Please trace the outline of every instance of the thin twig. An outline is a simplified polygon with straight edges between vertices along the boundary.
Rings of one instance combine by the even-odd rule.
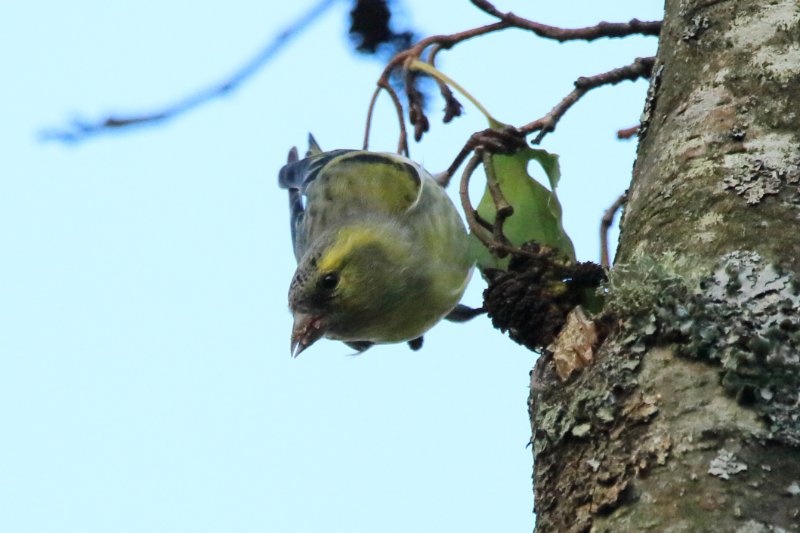
[[[389,94],[396,109],[400,131],[399,141],[397,153],[409,156],[407,140],[407,136],[403,114],[403,109],[399,97],[394,89],[388,83],[384,84],[379,83],[374,91],[369,104],[365,128],[363,144],[363,149],[367,150],[369,146],[369,139],[371,131],[372,118],[377,99],[381,91],[384,90]]]
[[[447,186],[457,170],[470,153],[479,148],[483,148],[492,153],[513,153],[517,150],[522,149],[527,147],[524,135],[518,130],[512,127],[507,127],[500,130],[491,128],[474,133],[470,137],[454,160],[445,172],[437,175],[437,180],[443,187]]]
[[[554,131],[556,125],[570,107],[576,103],[582,96],[592,89],[605,85],[612,85],[627,80],[633,81],[640,78],[646,78],[650,76],[655,60],[654,56],[644,58],[638,58],[631,64],[594,76],[578,78],[574,83],[575,88],[550,111],[543,117],[521,127],[520,131],[527,134],[537,131],[540,132],[531,143],[539,144],[547,133]]]
[[[487,172],[487,183],[495,178],[491,177],[491,165],[487,166],[486,153],[482,148],[478,147],[466,166],[460,182],[459,192],[462,208],[466,217],[468,226],[473,234],[483,243],[492,254],[499,258],[503,258],[510,254],[530,256],[536,256],[533,252],[512,245],[502,232],[502,225],[505,219],[513,213],[513,208],[506,201],[498,187],[497,192],[500,196],[496,198],[494,192],[492,195],[495,200],[500,199],[500,205],[496,203],[497,211],[495,225],[491,225],[481,217],[473,207],[470,201],[468,192],[470,178],[482,161]],[[496,238],[494,234],[499,231],[500,238]],[[502,209],[504,214],[499,213]]]
[[[508,203],[503,194],[495,173],[492,159],[493,155],[489,152],[481,149],[482,161],[486,175],[487,187],[495,205],[496,214],[493,226],[493,235],[495,240],[506,245],[510,244],[503,231],[503,227],[506,220],[513,214],[514,210],[512,206]]]
[[[441,95],[445,102],[443,123],[447,124],[454,118],[461,115],[463,110],[463,106],[455,97],[448,84],[436,77],[434,77],[440,91]],[[435,61],[438,53],[443,47],[438,43],[432,45],[428,54],[427,62],[434,68],[436,68]]]
[[[377,82],[378,86],[391,92],[393,100],[399,104],[399,99],[391,87],[390,80],[392,71],[396,68],[402,66],[407,61],[413,58],[420,58],[426,49],[433,44],[438,44],[440,48],[450,48],[455,44],[472,38],[481,35],[510,27],[509,23],[499,22],[449,35],[439,35],[431,36],[421,40],[409,49],[400,52],[390,59]],[[399,117],[401,138],[398,143],[399,146],[408,146],[407,136],[402,109],[402,105],[400,105]],[[370,124],[374,106],[371,106],[368,111],[367,124]]]
[[[424,94],[418,90],[417,83],[418,71],[408,67],[403,69],[405,74],[404,79],[404,84],[407,98],[409,122],[414,126],[414,137],[415,141],[419,142],[424,134],[429,128],[429,122],[427,117],[424,112]]]
[[[469,227],[472,233],[485,245],[491,249],[493,242],[492,236],[484,224],[479,223],[477,211],[473,207],[469,198],[469,181],[472,175],[482,161],[482,157],[480,153],[476,151],[465,167],[460,184],[459,193],[462,207]]]
[[[445,172],[444,172],[437,176],[437,180],[442,187],[447,187],[450,181],[459,167],[474,149],[474,147],[470,145],[470,142],[468,141]]]
[[[616,134],[619,140],[626,140],[631,138],[637,135],[640,125],[638,124],[635,126],[618,130]]]
[[[77,142],[92,136],[135,126],[154,125],[184,114],[214,99],[230,94],[251,78],[280,51],[294,37],[300,33],[336,3],[336,0],[321,0],[275,36],[249,61],[223,81],[199,91],[157,111],[127,116],[113,116],[94,122],[77,119],[68,127],[48,129],[41,132],[40,137],[46,140],[56,140],[64,142]]]
[[[627,190],[606,210],[601,220],[600,231],[601,256],[600,261],[601,266],[608,268],[610,265],[608,238],[608,233],[617,212],[627,201]]]
[[[601,22],[594,26],[573,29],[555,27],[535,22],[518,16],[511,12],[503,13],[487,0],[471,0],[472,4],[487,13],[517,28],[531,31],[540,37],[562,42],[570,40],[583,40],[590,41],[602,38],[618,38],[637,34],[642,35],[658,36],[662,25],[662,21],[641,21],[633,19],[626,23],[615,23]]]
[[[401,65],[410,58],[420,58],[428,47],[434,44],[438,44],[441,49],[448,49],[457,44],[481,35],[513,27],[511,23],[501,21],[448,35],[435,35],[422,39],[411,47],[395,55],[387,64],[380,79],[388,81],[392,70]]]
[[[434,35],[421,40],[411,47],[395,55],[387,64],[378,81],[378,86],[388,86],[391,74],[397,68],[402,68],[415,58],[420,60],[427,49],[433,47],[427,60],[432,66],[438,51],[451,48],[457,44],[482,35],[511,28],[516,28],[530,31],[543,38],[553,39],[562,42],[569,40],[584,40],[589,41],[604,37],[623,37],[631,35],[659,35],[662,21],[644,22],[634,19],[626,23],[614,23],[602,22],[594,26],[574,29],[554,27],[535,22],[510,13],[502,13],[486,0],[471,0],[476,7],[500,19],[498,22],[448,35]],[[460,113],[460,104],[453,98],[448,98],[449,89],[441,91],[446,102],[445,113],[445,123]],[[417,104],[413,112],[415,131],[415,136],[418,140],[426,129],[427,119]],[[410,102],[415,88],[406,86]],[[368,113],[367,124],[371,124],[371,117],[374,106],[371,106]],[[539,143],[547,132],[541,132],[534,143]],[[399,144],[407,146],[407,138],[399,140]],[[533,129],[525,133],[539,130]],[[405,130],[400,133],[405,136]]]
[[[369,104],[368,109],[367,118],[365,128],[363,144],[363,150],[368,150],[369,144],[369,139],[371,131],[371,127],[373,112],[375,106],[377,101],[378,96],[383,87],[379,86],[376,86]]]
[[[397,112],[400,132],[397,151],[398,154],[402,154],[408,156],[409,152],[407,138],[407,134],[404,120],[402,104],[398,95],[388,82],[380,87],[380,88],[384,89],[390,96]]]

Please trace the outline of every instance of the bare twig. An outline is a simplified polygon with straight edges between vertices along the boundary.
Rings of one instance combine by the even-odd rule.
[[[388,82],[384,83],[379,83],[374,92],[369,104],[363,144],[363,149],[367,150],[369,146],[369,138],[371,130],[372,117],[377,98],[381,91],[384,90],[389,94],[395,107],[397,114],[400,131],[397,152],[399,154],[409,155],[408,149],[406,129],[403,114],[402,104],[397,93]]]
[[[546,134],[554,130],[556,125],[570,107],[576,103],[582,96],[592,89],[605,85],[612,85],[627,80],[633,81],[639,78],[646,78],[650,76],[655,60],[654,56],[644,58],[638,58],[631,64],[594,76],[578,78],[575,82],[575,88],[550,111],[543,117],[521,127],[520,131],[526,134],[538,131],[540,132],[531,143],[539,144]]]
[[[369,139],[371,130],[373,111],[377,101],[377,99],[382,89],[382,88],[379,84],[375,89],[371,98],[368,108],[367,117],[365,127],[364,137],[362,146],[363,150],[368,150],[369,146]],[[401,114],[402,117],[402,111]]]
[[[391,75],[394,69],[402,66],[408,61],[414,58],[420,58],[426,49],[435,44],[441,49],[446,49],[451,47],[455,44],[472,38],[481,35],[510,27],[506,22],[500,22],[449,35],[439,35],[431,36],[421,40],[412,47],[397,54],[388,62],[377,82],[378,87],[385,89],[391,94],[394,92],[390,84]],[[399,114],[400,130],[401,138],[397,145],[406,147],[406,154],[408,143],[402,108],[400,104]],[[374,109],[374,105],[369,106],[367,120],[367,125],[371,125],[371,119]],[[391,96],[398,105],[399,99],[396,93]]]
[[[249,61],[225,80],[202,90],[160,110],[141,114],[122,116],[111,116],[96,122],[75,119],[69,127],[44,130],[41,134],[41,139],[67,142],[76,142],[95,135],[135,126],[154,125],[176,117],[190,111],[211,100],[230,94],[248,80],[267,63],[291,40],[317,19],[329,8],[335,4],[337,0],[320,0],[309,10],[276,35]]]
[[[462,207],[470,230],[487,248],[494,255],[500,259],[510,254],[534,256],[534,252],[512,245],[503,232],[503,226],[506,219],[513,214],[513,208],[505,198],[494,175],[491,160],[491,154],[482,147],[476,147],[473,155],[466,166],[460,182],[459,193]],[[495,222],[491,224],[482,218],[473,207],[469,198],[469,181],[473,173],[481,163],[483,163],[487,179],[487,185],[495,204],[496,211]]]
[[[492,153],[512,153],[519,149],[527,147],[524,135],[512,126],[502,130],[492,129],[491,128],[474,133],[468,140],[455,159],[445,172],[437,175],[437,180],[444,188],[448,185],[450,180],[465,159],[475,150],[482,147]]]
[[[504,130],[488,129],[473,134],[461,150],[447,170],[437,176],[437,181],[445,188],[454,174],[468,156],[479,147],[483,147],[493,153],[508,153],[526,146],[525,135],[534,131],[541,130],[540,134],[532,143],[538,143],[547,131],[553,131],[555,125],[571,106],[584,94],[593,88],[608,84],[614,84],[626,79],[635,79],[639,77],[647,77],[652,70],[654,58],[638,58],[633,64],[595,76],[579,78],[575,83],[576,88],[545,116],[521,128],[508,127]]]
[[[406,130],[403,118],[403,110],[401,101],[395,90],[387,83],[382,88],[389,94],[396,109],[399,123],[400,132],[397,153],[402,154],[409,155]]]
[[[603,37],[622,37],[635,34],[646,35],[659,35],[662,21],[644,22],[634,19],[626,23],[614,23],[602,22],[594,26],[574,29],[553,27],[535,22],[510,13],[502,13],[486,0],[471,0],[475,6],[500,20],[494,23],[448,35],[434,35],[421,40],[411,47],[395,55],[387,64],[377,83],[379,87],[388,86],[391,73],[398,68],[404,68],[413,59],[421,59],[426,50],[431,47],[428,60],[432,66],[436,56],[440,50],[451,48],[457,44],[482,35],[511,28],[516,28],[531,31],[541,37],[556,40],[560,42],[571,40],[585,40],[589,41]],[[420,99],[413,84],[406,83],[406,90],[409,100],[409,119],[415,127],[415,138],[419,140],[427,127],[428,122],[419,104]],[[443,84],[437,80],[446,103],[444,122],[448,122],[462,111],[460,104],[453,96],[449,88],[442,88]],[[560,115],[551,123],[551,129],[541,132],[535,142],[539,143],[546,133],[552,130]],[[574,98],[573,102],[567,104],[561,114],[585,92],[593,87],[589,87]],[[366,127],[370,124],[374,105],[370,104]],[[399,145],[408,146],[407,138],[400,140]],[[401,136],[406,136],[405,129],[401,127]],[[535,128],[523,133],[529,133],[542,129]],[[576,82],[576,91],[583,78]]]
[[[618,139],[623,140],[629,139],[637,135],[640,126],[638,125],[618,130],[616,135]]]
[[[477,212],[473,207],[469,198],[469,181],[473,173],[481,163],[482,159],[480,153],[475,153],[472,158],[468,162],[461,179],[459,190],[459,194],[463,211],[467,220],[467,223],[472,233],[484,244],[489,248],[492,241],[491,233],[487,229],[485,224],[479,224]]]
[[[442,97],[445,101],[443,123],[447,124],[454,118],[462,114],[463,108],[461,104],[455,97],[452,91],[448,85],[438,78],[434,78],[439,88]],[[442,48],[440,44],[433,44],[430,49],[427,61],[431,66],[435,68],[435,60],[438,53]]]
[[[608,238],[608,233],[617,212],[627,201],[627,190],[606,210],[601,220],[600,231],[601,255],[600,262],[601,266],[608,268],[610,265]]]
[[[494,170],[491,153],[481,149],[480,151],[484,168],[486,175],[487,187],[492,197],[496,210],[495,220],[493,226],[493,236],[496,241],[505,245],[511,245],[503,232],[503,227],[506,219],[510,217],[514,211],[513,207],[506,200],[502,192]]]
[[[662,21],[641,21],[633,19],[626,23],[615,23],[601,22],[594,26],[589,27],[572,29],[550,26],[532,21],[518,16],[513,13],[503,13],[487,0],[470,0],[474,5],[483,11],[517,28],[531,31],[542,38],[546,38],[562,42],[570,40],[583,40],[590,41],[602,38],[618,38],[636,34],[658,36],[662,25]]]
[[[427,117],[424,112],[424,96],[417,88],[417,82],[418,72],[410,69],[405,69],[404,83],[407,97],[409,121],[414,127],[414,138],[416,142],[420,141],[424,133],[428,131],[429,127],[429,122]]]

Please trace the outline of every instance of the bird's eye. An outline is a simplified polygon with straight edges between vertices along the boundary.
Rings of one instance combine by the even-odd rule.
[[[336,288],[339,282],[339,275],[334,272],[330,272],[323,275],[320,279],[318,283],[319,287],[323,289],[328,291],[332,290]]]

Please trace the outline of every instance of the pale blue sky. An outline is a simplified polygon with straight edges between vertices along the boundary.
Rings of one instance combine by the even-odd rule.
[[[339,3],[238,92],[166,125],[99,137],[74,146],[39,142],[36,132],[74,117],[149,110],[218,80],[239,65],[313,2],[181,2],[76,0],[72,2],[7,2],[0,6],[0,53],[4,67],[0,137],[0,361],[0,530],[17,532],[418,532],[518,532],[532,529],[531,458],[527,412],[528,378],[535,356],[492,329],[484,317],[465,325],[444,324],[431,331],[419,353],[402,346],[378,347],[356,358],[341,344],[323,340],[294,361],[289,356],[290,319],[285,294],[293,269],[286,198],[275,181],[288,149],[313,131],[323,148],[359,147],[367,104],[382,65],[351,53],[346,36],[348,2]],[[519,125],[542,115],[570,90],[575,77],[602,72],[655,52],[654,37],[558,45],[512,29],[441,53],[439,67],[470,90],[501,120]],[[597,260],[599,216],[627,186],[636,144],[614,140],[615,130],[637,123],[647,83],[626,83],[592,92],[572,110],[542,146],[561,155],[564,220],[581,258]],[[637,0],[552,2],[497,1],[498,7],[548,23],[582,27],[601,20],[660,19],[662,2]],[[431,103],[432,132],[410,153],[435,173],[448,165],[470,133],[485,127],[480,114],[467,105],[467,116],[443,127],[437,99]],[[403,0],[409,22],[423,34],[459,31],[491,20],[464,1]],[[394,113],[384,98],[376,113],[372,149],[392,151],[397,141]],[[479,305],[481,282],[476,275],[465,301]]]

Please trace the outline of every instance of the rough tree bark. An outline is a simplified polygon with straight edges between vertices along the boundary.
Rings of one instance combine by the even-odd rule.
[[[717,532],[800,531],[800,146],[800,4],[795,0],[667,0],[658,54],[640,130],[640,144],[622,230],[617,262],[611,273],[607,306],[610,332],[594,351],[592,363],[562,382],[546,352],[532,374],[530,409],[535,460],[534,482],[537,531],[710,531]]]

